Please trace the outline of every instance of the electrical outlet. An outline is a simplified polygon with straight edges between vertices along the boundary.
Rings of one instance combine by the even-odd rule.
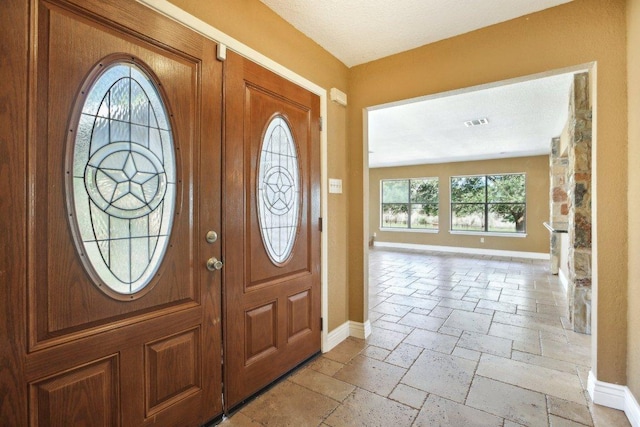
[[[480,240],[481,243],[484,243],[484,237],[481,237]]]

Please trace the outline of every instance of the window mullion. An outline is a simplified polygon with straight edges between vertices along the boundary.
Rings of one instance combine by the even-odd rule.
[[[407,196],[407,228],[410,229],[411,227],[411,181],[410,179],[408,180],[407,191],[408,191]]]
[[[488,230],[489,215],[488,204],[488,176],[485,176],[485,191],[484,218],[484,231],[487,232]]]

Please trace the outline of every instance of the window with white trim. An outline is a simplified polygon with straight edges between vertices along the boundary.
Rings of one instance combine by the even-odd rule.
[[[451,177],[451,231],[458,231],[512,233],[526,233],[526,178],[524,173],[514,174],[459,176]]]
[[[381,228],[394,229],[438,230],[439,200],[438,190],[439,186],[438,178],[415,178],[410,179],[399,179],[381,180]]]

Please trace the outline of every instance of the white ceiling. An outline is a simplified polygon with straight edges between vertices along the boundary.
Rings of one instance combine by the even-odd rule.
[[[564,74],[526,81],[421,100],[371,110],[368,117],[369,167],[379,167],[517,157],[549,154],[552,138],[560,135],[567,119],[569,94],[573,74]],[[489,124],[466,128],[464,122],[487,117]]]
[[[559,135],[566,121],[571,74],[518,83],[420,100],[409,100],[403,105],[372,109],[369,114],[369,165],[375,167],[527,156],[549,153],[551,138]],[[266,5],[349,67],[364,63],[572,1],[567,0],[280,0],[260,0]],[[465,128],[464,121],[488,117],[489,125]]]
[[[349,67],[364,63],[515,18],[572,1],[570,0],[376,0],[260,0],[266,5]]]

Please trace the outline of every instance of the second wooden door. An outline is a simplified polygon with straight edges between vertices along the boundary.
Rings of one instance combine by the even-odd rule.
[[[223,277],[224,331],[224,374],[225,406],[229,409],[281,376],[320,350],[320,212],[319,97],[236,54],[230,54],[224,65],[225,122],[223,219],[225,268]]]

